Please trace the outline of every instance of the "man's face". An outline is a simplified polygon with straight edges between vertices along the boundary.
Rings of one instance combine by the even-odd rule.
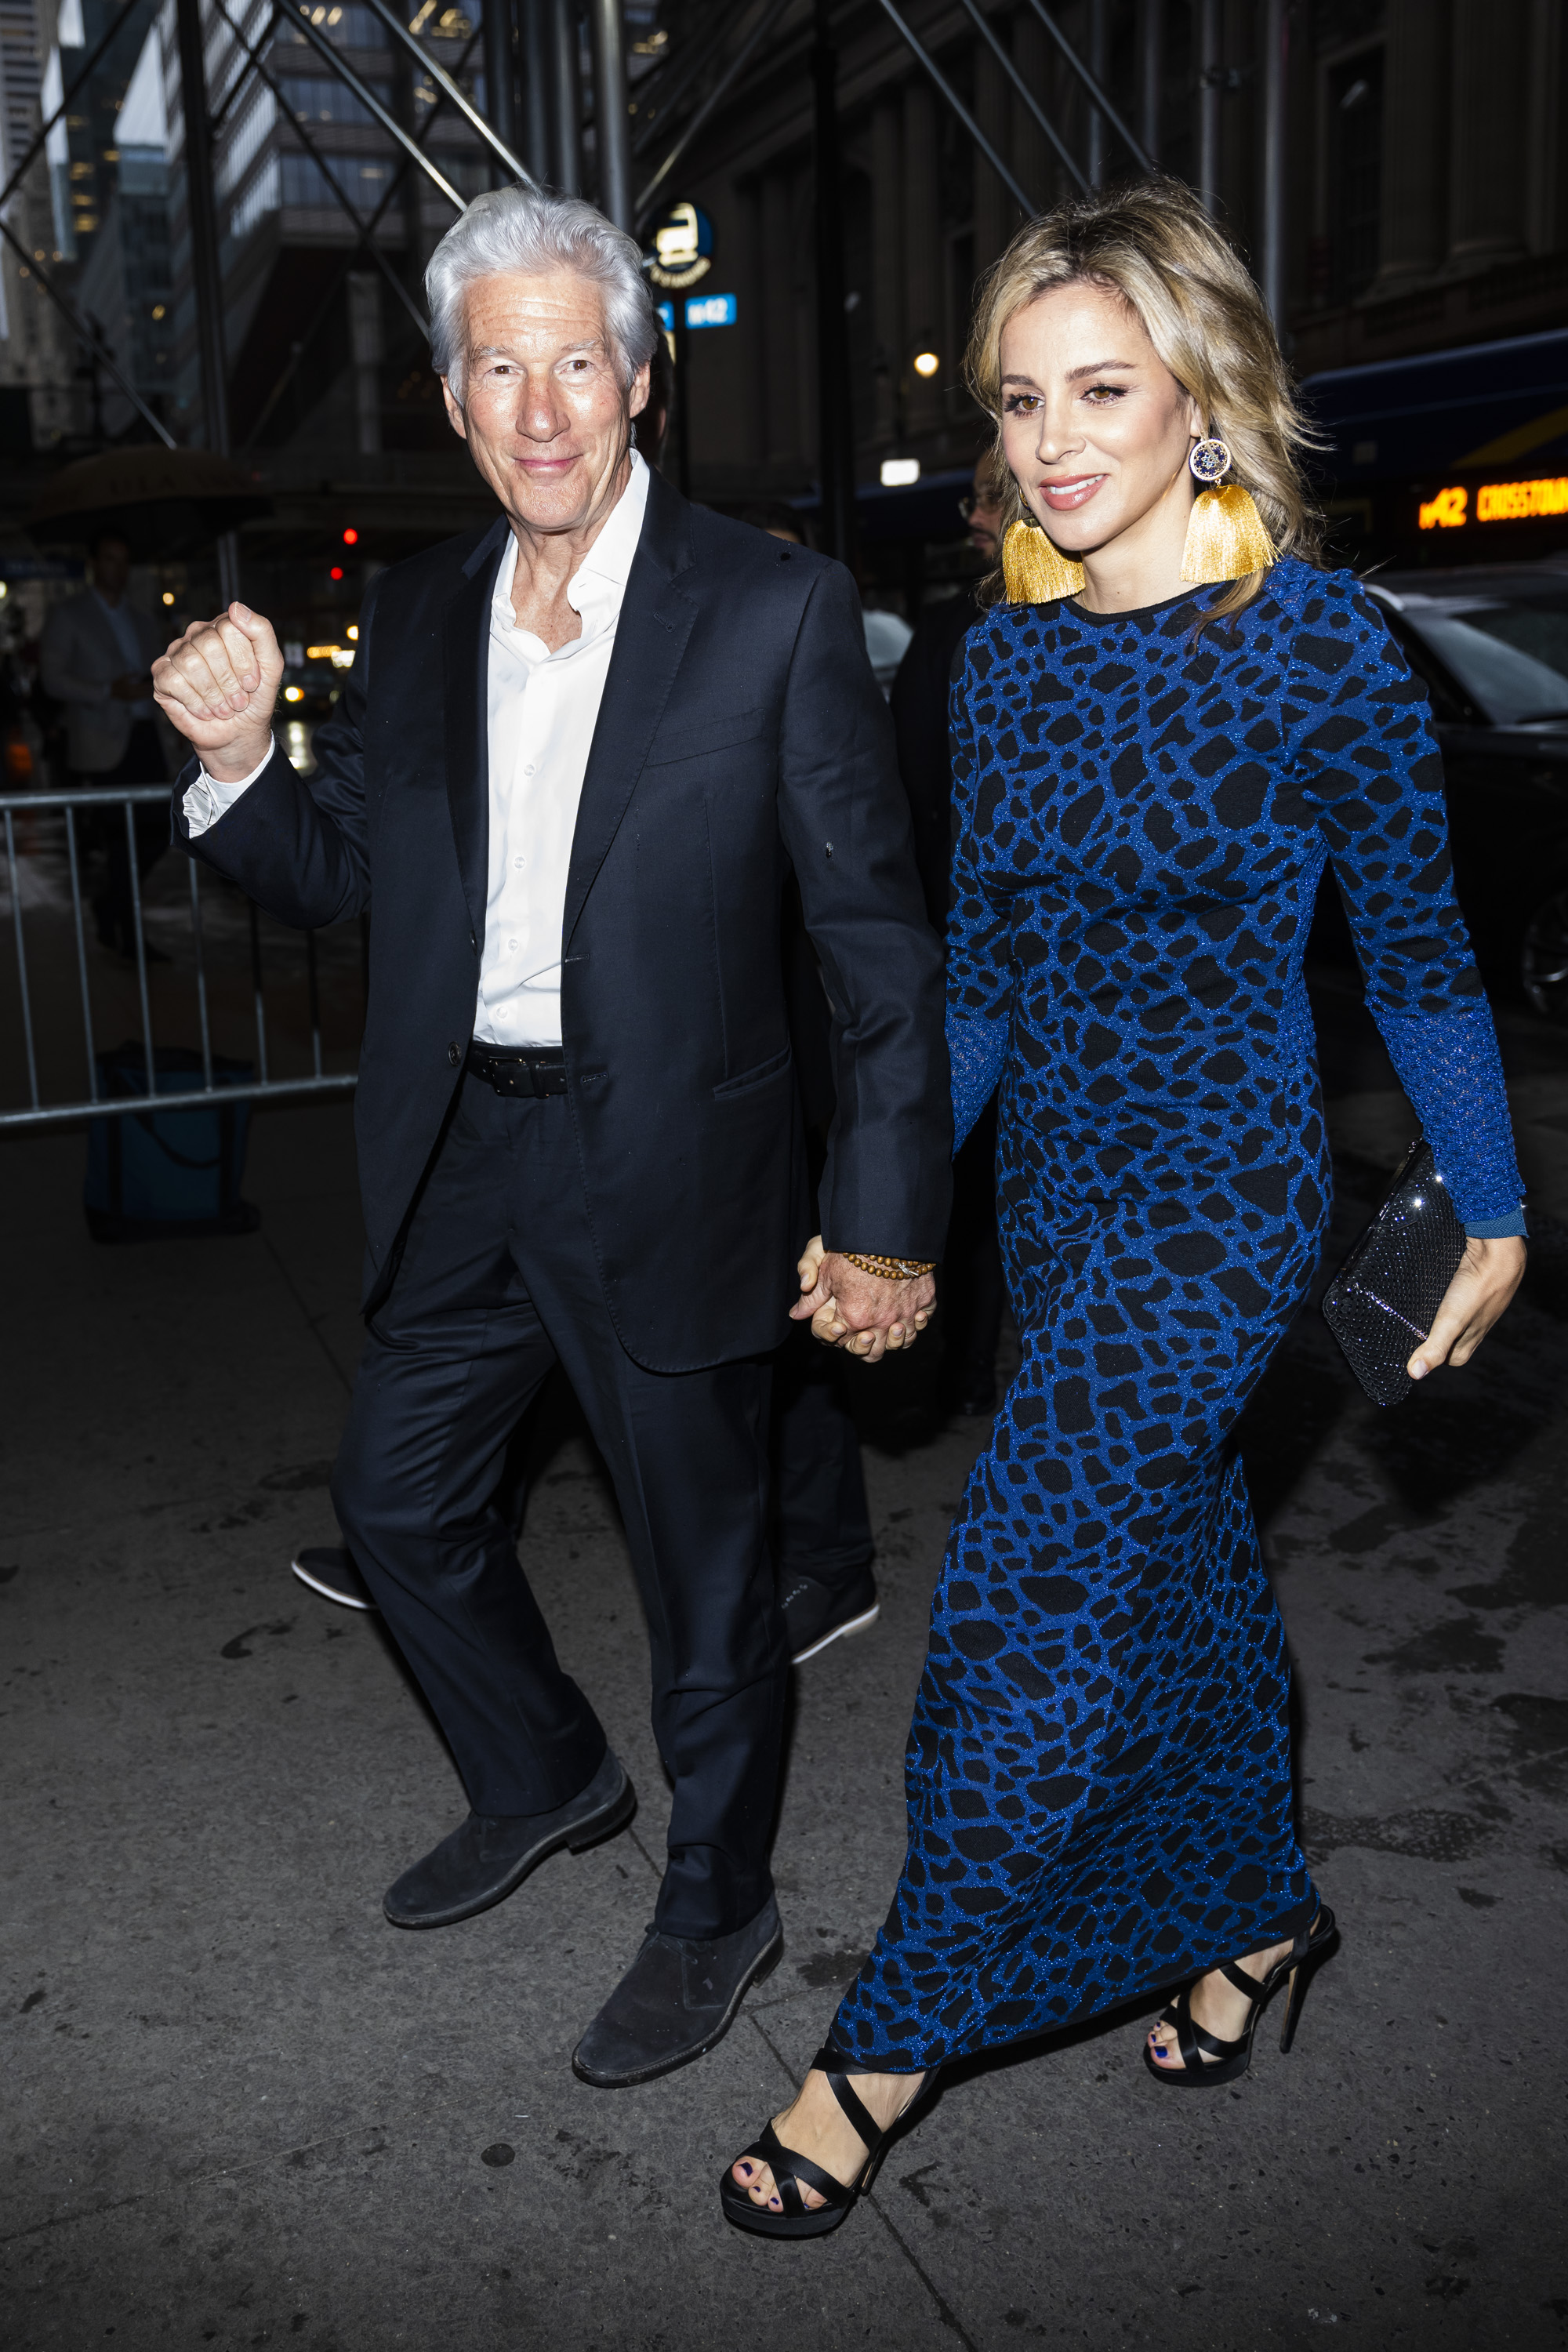
[[[994,499],[984,469],[976,469],[968,515],[968,534],[971,546],[987,564],[995,562],[1002,515],[1001,504]]]
[[[466,298],[462,402],[443,383],[449,421],[468,444],[477,466],[515,522],[532,531],[551,533],[581,529],[618,495],[630,440],[630,420],[647,402],[648,371],[645,366],[626,391],[606,331],[600,289],[572,272],[499,273],[470,285]]]
[[[124,541],[115,538],[104,538],[93,551],[92,560],[94,585],[110,599],[117,599],[124,591],[128,583],[131,566],[129,547]]]

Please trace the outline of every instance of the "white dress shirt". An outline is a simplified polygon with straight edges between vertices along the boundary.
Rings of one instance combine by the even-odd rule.
[[[92,593],[115,638],[123,659],[125,673],[140,673],[145,667],[145,653],[140,632],[122,595],[116,604],[110,604],[95,587]],[[153,719],[156,707],[150,695],[129,704],[129,714],[132,721]]]
[[[489,857],[486,924],[473,1034],[483,1042],[511,1047],[559,1045],[562,937],[569,866],[579,802],[627,580],[642,529],[648,490],[647,464],[634,449],[628,485],[565,592],[582,620],[581,635],[551,653],[540,638],[517,625],[511,602],[517,551],[515,536],[502,556],[491,603],[488,680]],[[184,796],[184,814],[195,838],[228,810],[268,764],[271,751],[247,777],[227,784],[202,773]]]

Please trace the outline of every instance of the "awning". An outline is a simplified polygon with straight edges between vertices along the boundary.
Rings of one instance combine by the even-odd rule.
[[[1558,331],[1364,366],[1322,372],[1302,382],[1302,404],[1331,437],[1331,446],[1311,461],[1342,490],[1364,483],[1450,475],[1464,468],[1494,467],[1510,476],[1526,469],[1546,475],[1568,471],[1568,331]]]

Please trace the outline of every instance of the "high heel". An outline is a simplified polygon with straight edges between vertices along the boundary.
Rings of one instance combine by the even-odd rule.
[[[1142,2051],[1146,2067],[1160,2082],[1178,2086],[1205,2087],[1226,2083],[1247,2072],[1256,2026],[1272,1995],[1281,1982],[1288,1981],[1289,1990],[1279,2044],[1282,2053],[1290,2050],[1311,1975],[1340,1940],[1332,1912],[1323,1906],[1310,1928],[1300,1931],[1289,1952],[1261,1979],[1250,1976],[1235,1962],[1224,1963],[1219,1971],[1235,1989],[1245,1993],[1252,2005],[1244,2034],[1229,2042],[1215,2036],[1194,2021],[1191,2014],[1191,1984],[1163,2011],[1160,2023],[1175,2026],[1181,2069],[1165,2065],[1154,2058],[1146,2041]]]
[[[807,2158],[783,2146],[771,2121],[742,2156],[769,2165],[783,2210],[775,2214],[755,2204],[732,2179],[732,2162],[720,2178],[721,2200],[725,2216],[733,2225],[754,2233],[784,2238],[802,2238],[827,2233],[841,2224],[859,2197],[870,2191],[889,2146],[930,2096],[940,2071],[935,2065],[926,2070],[920,2090],[885,2131],[879,2128],[851,2086],[849,2077],[879,2071],[857,2063],[828,2043],[813,2059],[812,2069],[823,2073],[847,2120],[867,2147],[867,2157],[852,2183],[845,2184]],[[808,2210],[801,2191],[804,2185],[826,2200],[820,2208]]]

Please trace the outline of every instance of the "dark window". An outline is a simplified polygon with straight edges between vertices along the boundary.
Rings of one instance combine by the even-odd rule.
[[[1328,115],[1327,163],[1332,299],[1351,301],[1368,289],[1378,269],[1383,136],[1384,54],[1382,47],[1363,52],[1330,70],[1327,88]]]

